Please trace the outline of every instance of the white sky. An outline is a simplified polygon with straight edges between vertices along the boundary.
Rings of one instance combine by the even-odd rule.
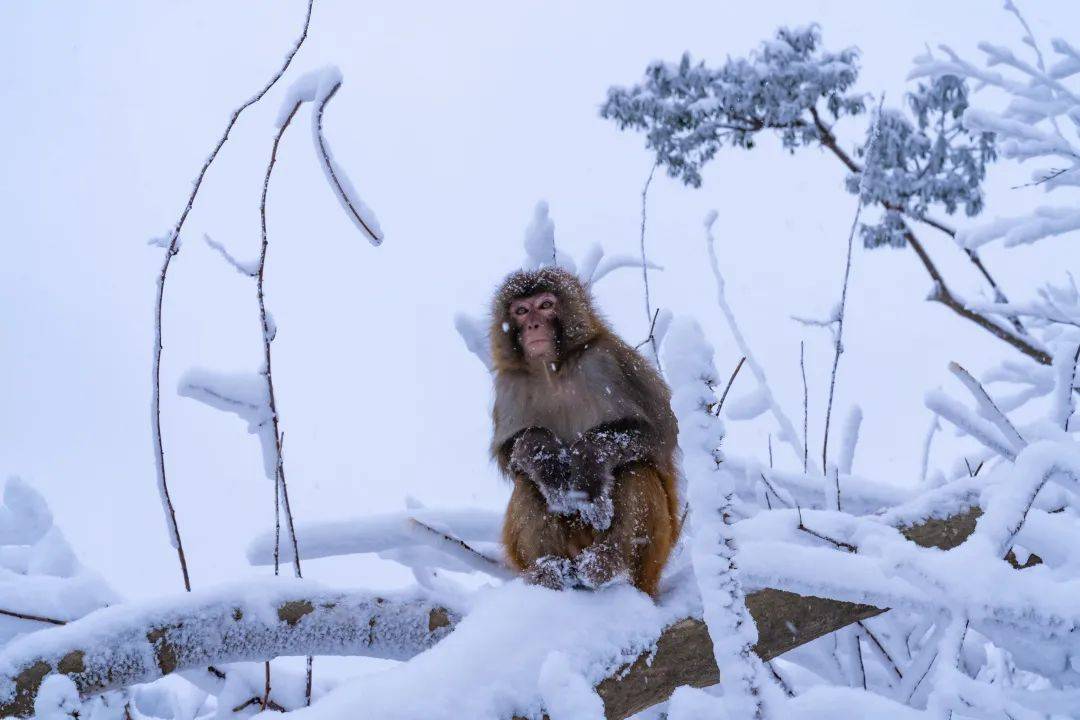
[[[854,44],[863,50],[860,88],[899,103],[912,56],[945,41],[972,58],[979,39],[1018,45],[1018,26],[996,1],[681,3],[358,3],[317,0],[309,39],[282,84],[243,117],[204,185],[170,276],[166,310],[163,415],[168,471],[196,588],[249,573],[242,553],[249,537],[272,523],[272,486],[262,475],[257,442],[237,419],[175,395],[177,377],[190,366],[249,372],[262,360],[253,285],[222,263],[200,240],[206,232],[244,259],[257,253],[259,192],[280,100],[291,77],[329,62],[341,66],[346,82],[326,112],[326,131],[336,155],[380,220],[388,238],[382,248],[371,248],[344,216],[316,165],[305,110],[284,141],[271,191],[267,298],[279,326],[274,361],[293,507],[301,522],[398,509],[408,493],[431,505],[501,505],[509,492],[487,460],[489,379],[453,331],[454,312],[483,312],[492,288],[521,258],[521,236],[537,199],[549,200],[560,248],[578,256],[594,240],[616,253],[637,249],[640,189],[652,160],[638,135],[622,134],[596,114],[608,85],[636,82],[648,61],[689,51],[714,63],[745,53],[781,25],[820,22],[828,49]],[[174,224],[191,183],[233,109],[275,70],[301,26],[304,2],[129,2],[103,4],[3,3],[0,15],[9,40],[0,46],[3,161],[0,165],[0,474],[21,474],[44,492],[80,555],[127,596],[149,596],[180,588],[175,556],[168,546],[155,488],[149,419],[152,304],[162,250],[145,243]],[[854,206],[838,162],[813,148],[789,157],[769,138],[752,152],[724,150],[708,168],[700,191],[658,176],[649,203],[649,254],[667,270],[653,276],[654,303],[699,318],[716,346],[719,371],[725,376],[739,359],[716,310],[702,242],[701,218],[715,207],[720,250],[733,307],[790,415],[801,422],[798,341],[807,340],[811,393],[811,448],[818,448],[830,347],[825,336],[804,331],[788,315],[824,315],[836,300],[846,236]],[[1013,352],[942,307],[923,302],[930,284],[910,250],[860,251],[856,257],[837,411],[841,421],[856,399],[866,412],[856,471],[896,483],[915,482],[927,414],[922,392],[947,380],[946,362],[955,358],[977,373]],[[1005,287],[1026,291],[1045,266],[1080,268],[1075,235],[1005,256],[995,247],[984,256]],[[618,330],[635,343],[647,333],[638,274],[625,271],[602,282],[597,297]],[[306,575],[341,584],[376,586],[404,581],[407,573],[375,559],[313,561]],[[1040,42],[1080,26],[1080,4],[1029,0],[1022,5]],[[993,168],[988,217],[1023,212],[1039,193],[1008,188],[1026,179],[1022,171],[1001,163]],[[974,272],[947,238],[926,229],[919,234],[956,289],[971,295],[981,286]],[[768,421],[731,429],[726,451],[763,456]],[[848,149],[863,135],[863,120],[843,122],[837,131]]]

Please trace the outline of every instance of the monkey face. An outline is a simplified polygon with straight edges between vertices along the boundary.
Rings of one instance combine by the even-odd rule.
[[[559,304],[558,297],[552,292],[542,292],[528,297],[513,299],[509,307],[509,314],[514,324],[519,346],[525,358],[531,361],[538,360],[546,360],[555,358],[557,351]]]

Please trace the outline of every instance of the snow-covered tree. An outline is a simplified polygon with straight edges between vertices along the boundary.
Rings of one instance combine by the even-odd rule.
[[[647,147],[655,152],[657,164],[691,187],[701,186],[701,170],[724,146],[751,149],[759,132],[775,132],[788,150],[817,145],[831,152],[850,172],[845,185],[854,194],[862,184],[862,201],[880,206],[880,220],[860,228],[866,246],[911,246],[934,284],[932,298],[1041,363],[1050,364],[1050,355],[1016,323],[1008,324],[974,310],[952,290],[911,226],[912,220],[954,237],[957,231],[929,213],[938,207],[951,215],[961,208],[970,216],[983,210],[982,184],[988,163],[996,157],[992,129],[968,127],[964,121],[969,92],[961,77],[944,75],[918,87],[907,96],[911,119],[899,110],[885,110],[873,158],[866,158],[868,142],[860,144],[853,155],[845,150],[835,131],[840,121],[865,111],[865,95],[851,91],[858,77],[858,52],[852,47],[836,53],[823,50],[819,27],[784,28],[745,58],[730,59],[715,69],[684,55],[677,63],[654,62],[647,67],[644,79],[633,87],[611,87],[600,113],[621,128],[645,132]],[[965,251],[1000,301],[1006,297],[973,247]],[[870,168],[867,178],[859,158]]]

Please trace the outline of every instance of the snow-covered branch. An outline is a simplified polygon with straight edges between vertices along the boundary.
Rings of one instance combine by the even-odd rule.
[[[69,676],[83,696],[153,680],[169,673],[231,662],[265,660],[284,655],[361,655],[399,659],[410,658],[446,636],[459,615],[417,595],[385,595],[331,590],[306,582],[275,579],[239,584],[141,604],[119,605],[100,610],[67,625],[34,633],[7,644],[0,652],[0,716],[29,716],[33,711],[35,695],[46,675],[56,672]]]

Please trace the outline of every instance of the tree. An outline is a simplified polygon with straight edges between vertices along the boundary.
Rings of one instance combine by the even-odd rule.
[[[702,183],[701,169],[725,146],[752,149],[759,132],[774,131],[789,151],[815,145],[829,150],[851,173],[845,185],[853,193],[863,184],[862,201],[882,207],[881,221],[860,228],[867,247],[910,245],[934,284],[932,298],[1043,364],[1049,364],[1050,356],[1015,319],[1011,324],[974,311],[953,292],[907,221],[916,221],[954,237],[957,231],[927,214],[934,205],[953,215],[961,206],[969,216],[981,212],[983,205],[981,185],[988,163],[996,157],[991,133],[970,130],[961,121],[968,104],[968,88],[955,77],[941,77],[918,87],[907,97],[914,123],[897,110],[882,114],[881,137],[872,157],[866,158],[867,142],[855,153],[871,167],[870,175],[862,180],[863,166],[842,148],[833,128],[840,120],[865,112],[865,96],[850,91],[858,77],[857,51],[851,47],[835,54],[822,49],[819,28],[814,26],[798,29],[783,28],[746,58],[731,59],[714,70],[684,54],[677,64],[654,62],[647,67],[643,81],[629,88],[611,87],[600,114],[620,127],[645,132],[646,146],[656,152],[656,164],[692,188]],[[1001,302],[1005,296],[973,248],[965,251]]]

